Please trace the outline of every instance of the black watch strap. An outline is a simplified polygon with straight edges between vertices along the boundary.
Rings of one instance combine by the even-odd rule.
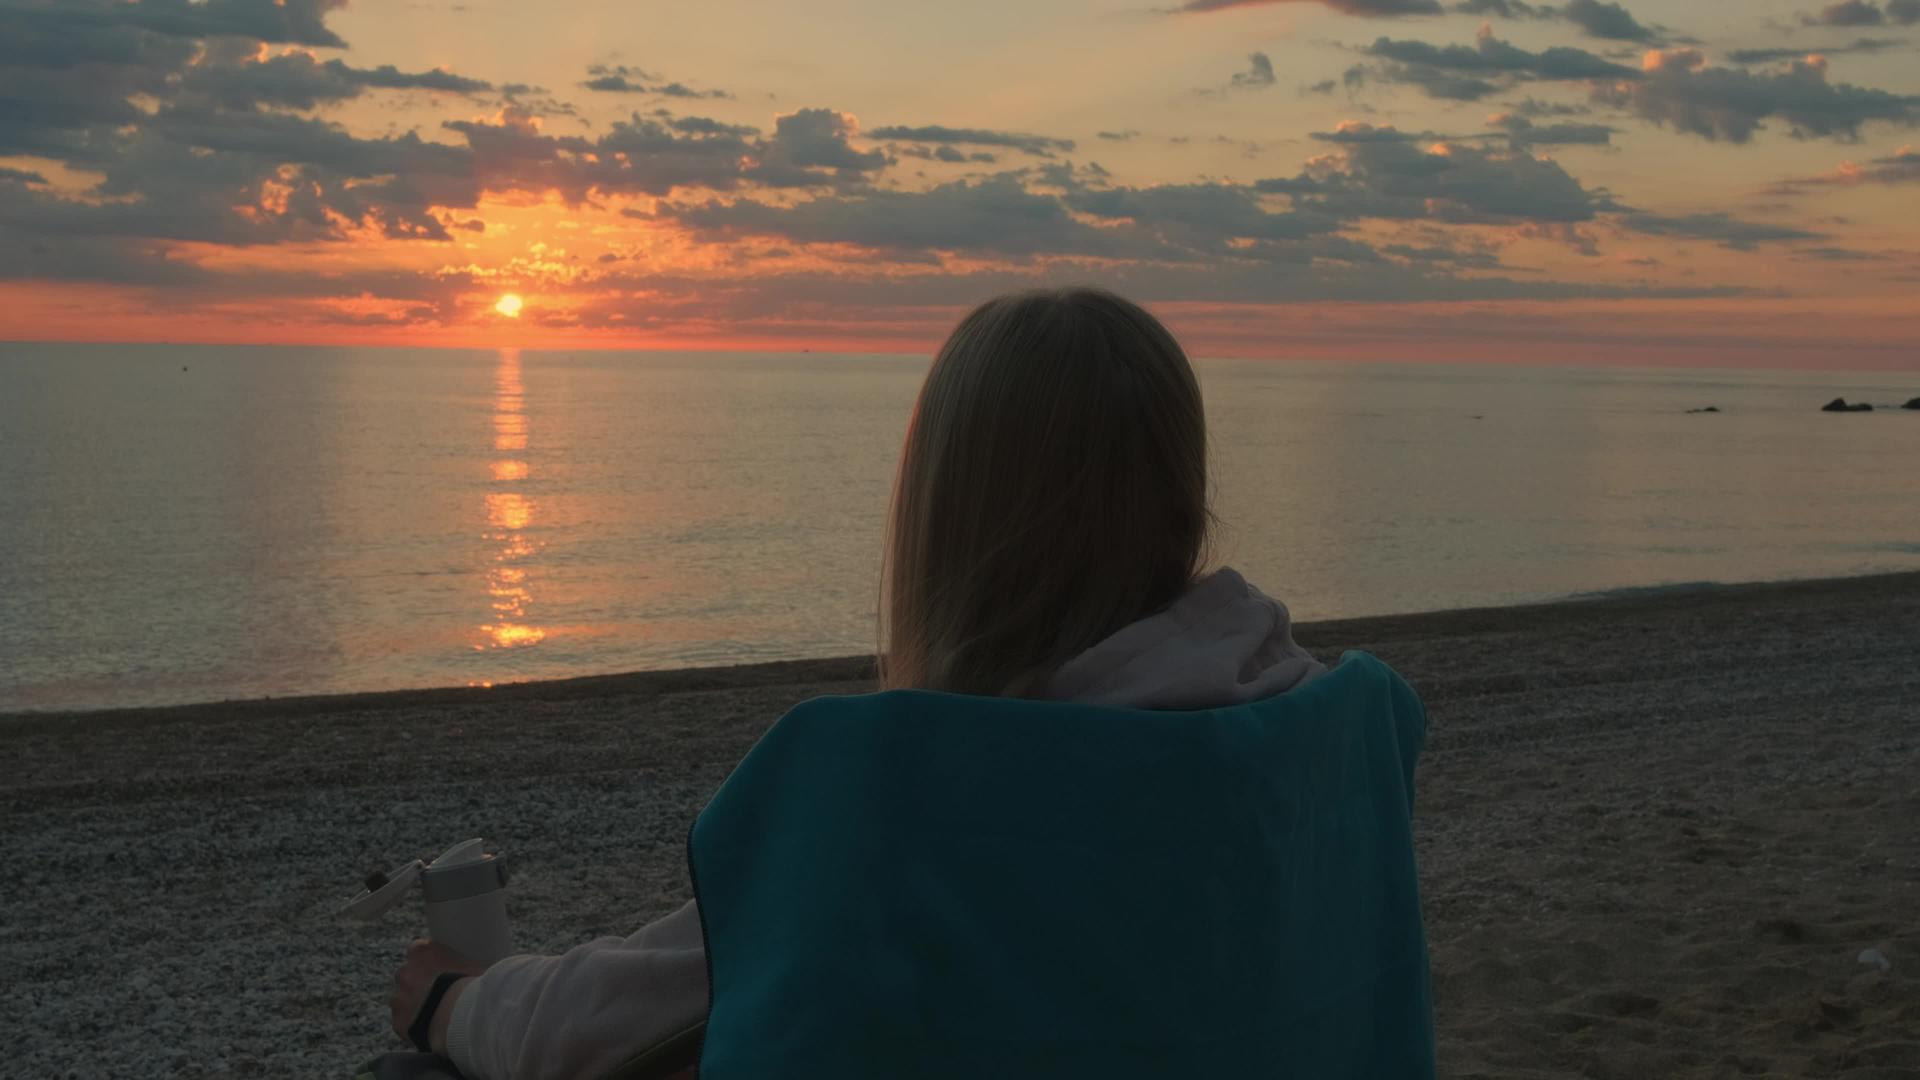
[[[418,1050],[425,1053],[433,1053],[429,1036],[434,1015],[446,993],[453,984],[466,976],[462,973],[449,971],[436,976],[415,1017],[408,1029],[408,1037]]]

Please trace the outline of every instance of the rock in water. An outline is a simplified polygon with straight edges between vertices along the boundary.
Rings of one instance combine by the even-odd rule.
[[[1850,404],[1843,398],[1836,398],[1823,407],[1821,411],[1839,413],[1862,412],[1873,411],[1873,406],[1869,403]]]
[[[1920,397],[1915,397],[1906,402],[1901,408],[1911,410],[1920,410]]]
[[[1701,408],[1696,408],[1687,410],[1687,414],[1719,413],[1721,411],[1715,406],[1708,406]]]

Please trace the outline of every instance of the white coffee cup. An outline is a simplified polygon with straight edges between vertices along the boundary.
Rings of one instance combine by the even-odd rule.
[[[513,952],[510,924],[505,907],[506,866],[502,858],[482,851],[482,840],[475,838],[455,845],[427,864],[415,859],[387,875],[376,875],[368,881],[368,888],[348,902],[345,912],[366,921],[377,918],[410,892],[416,880],[424,896],[429,938],[477,965],[488,966]]]

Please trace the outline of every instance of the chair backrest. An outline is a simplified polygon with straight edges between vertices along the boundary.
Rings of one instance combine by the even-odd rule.
[[[705,928],[714,997],[700,1067],[701,1080],[1076,1078],[1432,1076],[1431,995],[1410,825],[1414,765],[1425,737],[1425,711],[1408,685],[1371,655],[1350,652],[1333,672],[1278,698],[1213,711],[1161,712],[908,691],[810,700],[787,713],[742,762],[694,824],[689,856]]]

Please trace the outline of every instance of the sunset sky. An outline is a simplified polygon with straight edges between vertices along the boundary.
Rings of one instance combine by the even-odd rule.
[[[1201,356],[1497,360],[1920,369],[1920,0],[1746,0],[1526,3],[1515,0],[1197,0],[1177,8],[1130,0],[981,0],[965,4],[361,0],[0,0],[0,339],[927,351],[969,303],[1019,285],[1098,282],[1153,305]]]

